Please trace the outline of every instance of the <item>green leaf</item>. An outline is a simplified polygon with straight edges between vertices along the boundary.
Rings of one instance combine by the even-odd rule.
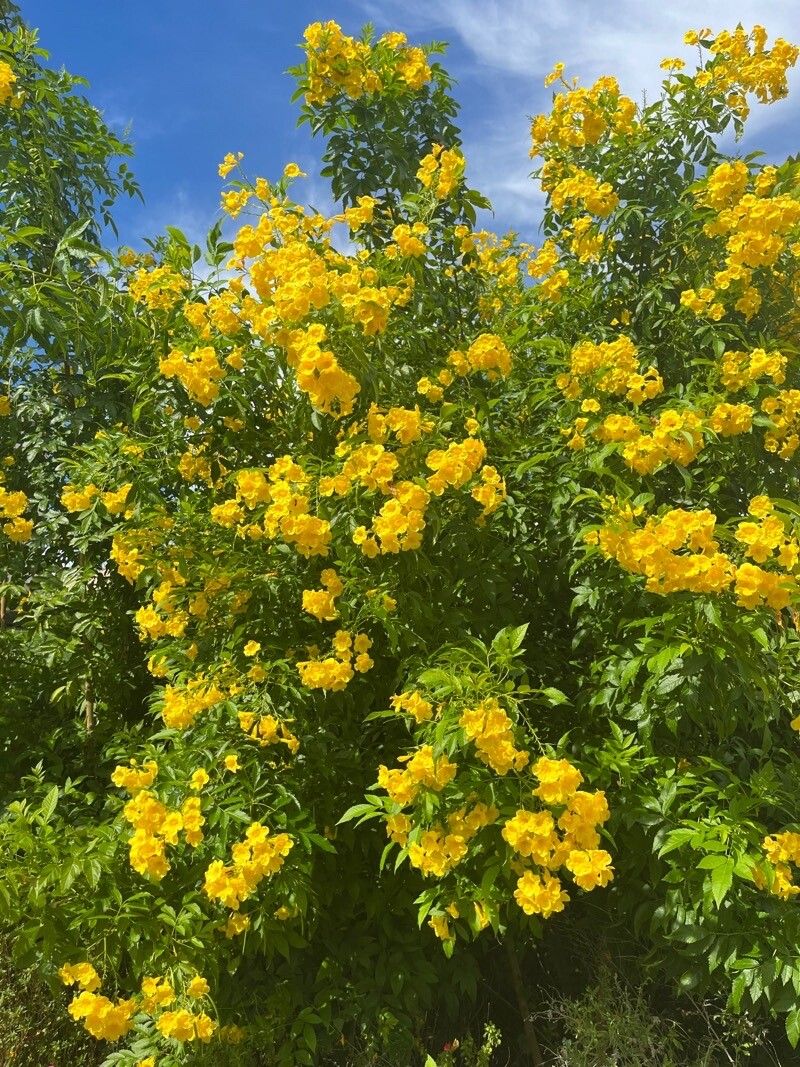
[[[800,1008],[795,1008],[786,1015],[785,1026],[787,1038],[792,1048],[796,1048],[800,1039]]]
[[[658,856],[662,857],[679,848],[690,840],[697,832],[695,829],[682,827],[668,833],[664,843],[658,851]]]
[[[42,824],[47,824],[55,811],[59,795],[59,787],[55,784],[49,791],[42,804],[40,811],[40,820]]]
[[[372,817],[376,817],[380,814],[371,803],[362,803],[354,805],[347,809],[338,821],[337,826],[363,816]]]
[[[491,648],[494,653],[500,657],[504,657],[509,658],[514,656],[520,649],[528,628],[528,624],[526,623],[516,627],[507,627],[498,632],[492,642]]]
[[[175,243],[184,248],[189,248],[190,244],[185,234],[178,228],[172,225],[168,225],[165,227],[166,231]]]
[[[551,705],[561,705],[569,702],[568,698],[561,690],[551,686],[549,686],[539,691],[542,695],[546,697]]]
[[[734,865],[734,861],[732,857],[724,857],[721,863],[712,870],[711,879],[712,894],[715,902],[719,909],[732,884]]]

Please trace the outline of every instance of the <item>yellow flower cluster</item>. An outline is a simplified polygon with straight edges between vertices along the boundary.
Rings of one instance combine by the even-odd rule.
[[[420,789],[424,787],[438,792],[454,778],[457,770],[456,764],[450,761],[445,754],[435,759],[432,746],[426,745],[416,750],[412,755],[400,758],[400,762],[405,762],[407,767],[390,769],[383,765],[379,766],[378,785],[385,790],[393,801],[402,807],[406,807],[414,801]]]
[[[316,555],[327,556],[331,537],[329,522],[309,513],[310,501],[306,494],[296,491],[295,486],[299,488],[305,485],[308,479],[301,467],[288,456],[284,456],[274,462],[268,470],[269,485],[264,484],[263,492],[268,494],[270,504],[264,515],[264,530],[269,538],[281,537],[285,543],[294,546],[298,553],[307,558]],[[258,492],[251,482],[251,493]]]
[[[349,452],[339,474],[335,476],[320,479],[319,490],[322,496],[347,494],[355,482],[370,491],[378,490],[385,494],[390,494],[392,486],[392,480],[399,466],[397,458],[378,443],[366,443]],[[381,431],[385,434],[385,420],[383,416],[373,416],[372,411],[368,417],[368,424],[374,431],[378,418]],[[349,443],[344,442],[337,447],[337,455],[346,455],[351,447]]]
[[[221,178],[227,178],[230,173],[236,168],[244,157],[243,152],[233,153],[228,152],[224,157],[218,168],[218,173]]]
[[[603,792],[588,793],[579,790],[583,775],[565,759],[553,760],[542,756],[532,768],[540,784],[533,792],[546,804],[563,808],[557,820],[550,811],[533,812],[522,808],[503,827],[502,836],[516,853],[544,870],[538,872],[524,871],[518,881],[514,899],[526,914],[539,914],[545,917],[562,910],[569,897],[553,872],[564,866],[571,873],[576,884],[587,891],[607,885],[613,876],[610,855],[597,847],[601,841],[596,828],[608,819],[610,812]]]
[[[346,209],[342,215],[342,221],[346,222],[352,232],[366,225],[372,223],[374,216],[374,210],[377,203],[374,197],[366,196],[360,196],[356,198],[356,205]]]
[[[630,514],[619,514],[604,525],[597,535],[590,535],[587,540],[598,543],[603,554],[616,560],[626,571],[645,576],[648,591],[664,594],[681,591],[709,594],[721,593],[733,587],[739,606],[750,609],[766,606],[777,612],[787,607],[798,591],[797,579],[792,573],[800,557],[800,546],[794,537],[787,537],[783,521],[771,514],[772,505],[766,497],[755,497],[750,504],[751,513],[762,520],[758,523],[749,521],[738,524],[736,539],[746,546],[745,554],[757,562],[737,564],[721,550],[714,536],[716,517],[708,510],[693,512],[675,508],[658,517],[649,517],[643,527],[636,527]],[[765,570],[758,563],[775,561],[784,571]]]
[[[798,589],[796,579],[792,576],[766,570],[754,564],[743,563],[736,569],[735,588],[738,605],[750,609],[755,609],[766,605],[775,611],[779,611],[787,607],[792,599],[796,598]]]
[[[130,582],[135,582],[144,569],[144,564],[140,562],[141,550],[120,534],[116,534],[113,539],[110,556],[116,564],[120,575]]]
[[[787,538],[784,520],[774,514],[772,502],[766,497],[756,497],[751,501],[749,512],[760,521],[744,521],[738,524],[735,534],[736,539],[745,546],[745,554],[759,564],[766,562],[777,552],[780,565],[787,569],[793,569],[798,559],[798,543],[794,537]]]
[[[211,486],[213,482],[210,463],[207,457],[202,454],[202,446],[197,447],[191,446],[181,457],[177,469],[182,478],[190,484],[202,481]]]
[[[791,459],[800,444],[800,390],[792,389],[790,390],[781,390],[773,397],[768,397],[763,400],[761,406],[763,412],[768,415],[772,423],[772,428],[765,433],[764,444],[767,451],[777,454],[781,459]]]
[[[548,872],[540,873],[527,870],[520,876],[513,896],[526,915],[541,915],[544,919],[563,910],[565,903],[569,901],[569,895],[563,888],[559,879]]]
[[[361,327],[365,336],[373,336],[384,331],[387,327],[389,312],[394,303],[400,302],[400,290],[395,287],[378,287],[365,285],[351,292],[344,292],[341,296],[341,305]]]
[[[330,299],[333,276],[329,274],[323,254],[303,237],[289,231],[283,243],[278,243],[282,233],[273,226],[274,212],[262,215],[265,225],[259,223],[262,233],[247,226],[239,234],[236,245],[242,254],[257,257],[250,267],[250,279],[263,304],[245,298],[242,302],[242,313],[265,332],[275,319],[286,324],[295,324],[307,316],[313,307],[318,310],[327,305]],[[278,217],[286,229],[293,230],[300,221],[287,213]]]
[[[506,488],[505,481],[496,469],[490,465],[485,465],[480,470],[481,483],[472,488],[471,495],[482,507],[482,516],[487,516],[495,512],[506,498]],[[478,521],[482,522],[484,518],[480,517]]]
[[[338,630],[332,641],[333,655],[322,659],[316,658],[298,662],[296,666],[303,686],[310,689],[319,689],[337,691],[344,689],[354,675],[354,671],[365,673],[375,665],[368,651],[372,645],[371,639],[364,633],[357,634],[354,638],[347,630]]]
[[[584,170],[577,168],[551,186],[546,171],[541,182],[544,189],[550,193],[550,202],[555,211],[562,215],[570,205],[576,205],[591,214],[605,219],[618,206],[619,198],[609,182],[599,182],[595,176]]]
[[[191,398],[206,408],[219,396],[219,382],[224,376],[224,371],[218,360],[216,350],[211,346],[204,346],[187,353],[175,349],[166,357],[160,360],[159,367],[161,374],[168,378],[175,377],[180,381]]]
[[[489,319],[505,307],[516,305],[523,300],[524,290],[520,284],[522,266],[532,252],[528,245],[518,243],[515,237],[509,234],[501,238],[489,231],[471,231],[468,226],[461,224],[453,228],[453,237],[457,240],[460,253],[466,258],[462,265],[464,270],[481,276],[487,285],[487,290],[478,297],[478,309],[482,317]],[[452,276],[452,268],[445,270],[446,276]]]
[[[135,1011],[135,1003],[133,999],[113,1001],[106,997],[92,992],[85,991],[77,995],[69,1004],[68,1010],[73,1019],[82,1020],[85,1028],[93,1037],[99,1040],[116,1041],[127,1034],[133,1026],[132,1017]]]
[[[623,459],[630,468],[640,474],[650,474],[667,462],[672,462],[685,467],[692,463],[703,447],[702,421],[699,415],[690,410],[679,411],[665,408],[659,414],[650,434],[642,434],[635,425],[630,431],[623,420],[615,421],[610,432],[608,426],[612,417],[607,418],[599,429],[597,435],[602,440],[612,439],[614,430],[624,429],[626,442],[622,451]]]
[[[90,483],[83,487],[76,487],[70,484],[66,485],[62,491],[60,498],[62,505],[70,512],[80,512],[89,508],[93,501],[100,491],[93,483]]]
[[[223,928],[226,937],[231,939],[246,931],[250,927],[251,923],[250,917],[239,913],[233,912],[229,916]]]
[[[715,406],[707,421],[707,426],[720,436],[733,436],[749,432],[752,428],[754,410],[749,404],[743,403],[738,404],[720,403]]]
[[[417,384],[417,392],[431,403],[438,403],[442,401],[444,394],[444,390],[441,386],[446,386],[452,383],[453,377],[452,372],[446,369],[439,373],[437,379],[440,383],[439,385],[435,384],[427,375],[420,378]]]
[[[465,352],[454,350],[449,354],[447,362],[461,377],[480,371],[485,372],[491,381],[509,375],[511,368],[511,354],[502,339],[495,334],[483,333],[476,338]]]
[[[463,860],[468,851],[469,842],[484,827],[496,821],[498,814],[497,808],[479,802],[469,811],[463,808],[448,815],[446,828],[433,827],[422,832],[416,840],[407,844],[409,862],[425,876],[443,877]]]
[[[224,693],[214,684],[201,677],[188,681],[183,687],[164,686],[161,711],[164,724],[170,729],[188,729],[199,714],[223,701],[225,697]]]
[[[390,702],[392,707],[397,713],[411,715],[418,724],[431,719],[433,715],[433,705],[417,691],[412,691],[399,694],[392,697]]]
[[[129,1033],[133,1024],[132,1017],[137,1007],[134,999],[112,1002],[106,997],[97,996],[95,991],[100,985],[99,977],[91,964],[65,965],[58,973],[65,985],[79,985],[82,991],[69,1005],[69,1014],[75,1019],[83,1019],[83,1024],[93,1037],[113,1042]],[[185,1009],[180,1009],[175,1012],[163,1012],[156,1021],[156,1030],[165,1037],[172,1037],[179,1041],[210,1040],[218,1025],[204,1013],[193,1014]],[[161,1008],[168,1007],[175,1001],[175,991],[169,981],[160,977],[144,977],[142,983],[142,993],[139,1009],[152,1014]],[[186,987],[187,996],[194,998],[205,997],[208,992],[208,981],[200,975],[195,975]],[[149,1065],[155,1065],[154,1057],[149,1057]]]
[[[538,295],[547,302],[554,302],[558,300],[561,292],[569,282],[569,272],[565,269],[555,270],[560,261],[560,254],[556,243],[548,238],[537,253],[527,262],[527,273],[534,278],[544,278],[537,288]]]
[[[698,202],[718,211],[731,206],[739,201],[746,191],[750,177],[750,172],[747,164],[739,160],[722,162],[709,175],[705,184],[697,194]]]
[[[141,790],[150,788],[158,774],[158,764],[153,760],[146,760],[139,769],[136,759],[131,758],[129,766],[118,765],[110,777],[113,784],[133,795]]]
[[[139,268],[129,282],[129,291],[134,300],[145,305],[152,310],[170,310],[181,300],[189,286],[188,281],[167,266],[161,266],[148,271]]]
[[[800,833],[792,832],[785,832],[766,836],[762,843],[762,847],[772,867],[772,879],[770,887],[771,892],[784,900],[800,894],[800,885],[794,884],[791,864],[800,868]]]
[[[371,220],[376,201],[367,197],[360,198],[359,205],[327,220],[319,215],[306,215],[301,208],[271,195],[268,208],[255,226],[245,225],[234,239],[235,256],[229,266],[244,271],[244,260],[254,258],[249,270],[250,287],[258,295],[244,294],[243,280],[235,277],[229,288],[241,296],[237,313],[229,300],[225,312],[234,316],[228,326],[234,327],[236,318],[249,326],[256,335],[285,349],[287,361],[295,369],[298,383],[318,409],[339,418],[350,412],[361,385],[339,363],[333,352],[322,347],[327,329],[319,322],[304,329],[289,329],[314,311],[319,311],[336,298],[347,319],[357,324],[365,335],[372,336],[386,330],[390,309],[408,303],[415,279],[407,275],[401,285],[377,286],[378,273],[373,266],[363,267],[360,259],[334,251],[328,233],[335,222],[348,222],[353,229]]]
[[[432,421],[424,418],[418,406],[413,408],[391,407],[384,413],[374,402],[370,407],[367,417],[367,433],[371,441],[382,444],[390,433],[394,434],[401,445],[405,446],[414,443],[433,428]],[[372,488],[367,481],[360,479],[368,488]],[[384,487],[378,484],[379,489]]]
[[[721,212],[712,223],[707,224],[706,231],[712,235],[728,235],[726,244],[728,268],[753,268],[774,265],[786,246],[786,235],[800,223],[800,203],[788,195],[760,197],[754,193],[744,195],[730,208]],[[748,280],[748,275],[744,274],[744,280]]]
[[[246,1030],[235,1024],[229,1024],[220,1028],[217,1035],[219,1040],[229,1044],[238,1044],[242,1042],[246,1035]]]
[[[181,611],[175,611],[171,603],[165,599],[160,602],[159,607],[167,613],[167,619],[163,618],[155,607],[148,605],[143,606],[136,611],[134,617],[139,628],[143,639],[156,640],[161,637],[166,636],[178,637],[183,636],[189,620],[188,615]]]
[[[190,780],[190,789],[197,791],[201,791],[210,780],[210,777],[205,769],[199,768],[192,773]]]
[[[207,869],[203,889],[210,900],[219,900],[225,907],[237,912],[240,904],[254,893],[262,880],[275,874],[283,865],[285,858],[293,848],[294,840],[287,834],[271,834],[269,828],[258,822],[254,822],[247,829],[244,840],[233,845],[231,851],[231,864],[226,866],[221,860],[214,860]]]
[[[236,218],[241,212],[250,200],[252,195],[251,191],[246,188],[241,189],[233,189],[225,191],[221,194],[220,201],[221,209],[225,211],[231,218]]]
[[[633,100],[621,94],[617,80],[609,76],[600,77],[590,88],[571,87],[563,78],[564,63],[556,64],[553,72],[545,82],[547,86],[560,79],[568,90],[555,96],[551,115],[537,115],[532,121],[531,130],[532,143],[531,156],[544,154],[549,149],[574,149],[597,143],[604,137],[628,132],[633,128],[636,106]]]
[[[433,192],[437,199],[444,200],[450,198],[464,175],[465,161],[463,154],[456,148],[445,149],[441,144],[433,144],[430,152],[421,160],[417,173],[417,177],[422,185]]]
[[[686,307],[697,315],[703,315],[714,321],[719,321],[724,315],[724,305],[716,299],[718,293],[712,288],[702,286],[699,290],[689,289],[682,291],[680,298],[681,305]]]
[[[13,541],[21,543],[28,541],[32,534],[33,522],[22,517],[29,500],[23,491],[9,491],[0,483],[0,521],[4,521],[3,533]]]
[[[458,489],[464,485],[473,477],[485,458],[487,448],[479,438],[468,437],[459,442],[453,442],[444,450],[434,449],[426,456],[426,465],[435,473],[427,478],[427,487],[433,495],[441,496],[448,486]]]
[[[178,845],[178,834],[184,830],[186,842],[194,848],[203,840],[202,826],[205,820],[201,813],[199,797],[190,797],[185,801],[182,810],[169,810],[147,789],[140,789],[126,805],[123,810],[124,818],[134,827],[134,833],[129,841],[130,861],[132,868],[143,875],[159,881],[169,871],[170,865],[166,857],[166,845]]]
[[[695,313],[718,321],[724,313],[724,300],[732,293],[736,298],[732,305],[748,320],[759,310],[762,300],[761,292],[754,284],[754,271],[759,268],[775,268],[800,223],[800,203],[789,194],[771,195],[776,173],[774,167],[764,167],[755,176],[752,193],[747,191],[751,176],[749,168],[743,161],[722,162],[711,171],[696,194],[698,202],[713,211],[714,215],[704,226],[705,235],[712,237],[723,237],[725,241],[725,267],[714,274],[713,287],[686,290],[681,295],[681,303]]]
[[[757,24],[748,34],[740,24],[734,32],[722,31],[708,46],[715,58],[709,68],[714,89],[721,93],[727,93],[729,102],[744,118],[748,110],[744,94],[752,92],[761,103],[768,104],[785,97],[788,92],[787,71],[796,64],[800,49],[781,38],[776,38],[771,49],[766,49],[767,35],[765,28]],[[698,34],[691,30],[685,37],[688,43],[698,43]]]
[[[302,594],[302,606],[304,611],[314,616],[319,621],[333,621],[338,615],[334,600],[342,593],[344,586],[336,571],[332,568],[325,568],[320,577],[323,589],[304,590]]]
[[[420,89],[431,79],[431,71],[422,48],[408,46],[405,34],[396,31],[384,34],[373,47],[367,43],[343,34],[339,25],[331,20],[324,23],[316,22],[308,26],[304,32],[306,58],[306,103],[318,107],[341,93],[353,99],[391,87],[415,91]]]
[[[263,472],[256,469],[245,469],[237,472],[235,477],[236,487],[236,499],[244,502],[247,508],[251,510],[262,504],[270,502],[272,498],[270,486]],[[305,476],[299,467],[299,472],[294,480],[303,481]],[[277,472],[274,480],[277,480]]]
[[[85,1029],[96,1039],[115,1041],[129,1032],[133,1025],[132,1019],[135,1009],[135,1002],[131,1000],[121,1000],[114,1002],[108,998],[96,993],[101,984],[99,976],[93,966],[87,962],[76,964],[65,964],[59,971],[59,977],[65,985],[78,985],[81,991],[71,1001],[68,1010],[74,1020],[82,1019]]]
[[[728,556],[721,552],[714,536],[716,517],[708,510],[693,512],[675,508],[658,517],[649,517],[644,527],[638,528],[626,517],[617,516],[599,530],[599,546],[605,556],[615,559],[627,571],[645,576],[648,591],[664,594],[685,590],[700,593],[717,593],[729,588],[734,576],[734,567]]]
[[[582,216],[575,220],[571,227],[564,227],[563,236],[569,241],[570,250],[576,257],[579,263],[586,263],[595,262],[599,260],[604,241],[604,235],[594,224],[591,216]]]
[[[596,343],[586,340],[574,347],[571,353],[569,372],[558,376],[555,382],[567,398],[574,401],[592,390],[606,395],[622,396],[637,407],[647,399],[651,399],[663,392],[663,381],[655,367],[651,366],[641,374],[638,352],[632,340],[625,335],[620,335],[615,341]]]
[[[183,1042],[198,1039],[206,1043],[211,1040],[218,1024],[205,1013],[193,1013],[185,1009],[163,1012],[156,1021],[156,1028],[163,1036]]]
[[[261,715],[248,711],[238,712],[238,719],[241,729],[253,740],[257,741],[261,747],[284,743],[293,755],[299,750],[300,743],[296,736],[291,733],[283,722],[279,722],[273,715]]]
[[[580,771],[564,759],[555,760],[545,757],[541,757],[532,768],[533,773],[540,782],[534,792],[545,804],[562,804],[575,794],[583,779]]]
[[[84,991],[93,992],[100,987],[101,981],[94,967],[88,961],[76,964],[64,964],[58,972],[60,980],[66,985],[72,985],[76,984]]]
[[[724,352],[720,364],[720,378],[723,384],[729,391],[736,392],[764,377],[769,377],[775,385],[783,384],[787,359],[780,351],[767,352],[759,348],[749,352],[735,351],[729,350]]]
[[[372,523],[372,534],[362,525],[353,531],[353,542],[361,547],[362,553],[371,558],[381,553],[390,554],[419,549],[425,524],[425,512],[430,496],[425,489],[409,481],[402,481],[395,484],[390,490],[392,498],[384,504]]]
[[[107,511],[112,515],[124,513],[126,509],[128,496],[133,487],[132,483],[125,483],[116,490],[107,491],[101,493],[101,500]]]
[[[14,92],[14,84],[17,80],[17,76],[10,65],[4,61],[0,61],[0,105],[5,105],[12,99]]]
[[[427,250],[427,246],[422,238],[427,234],[429,229],[427,225],[421,222],[416,222],[411,225],[403,223],[395,226],[392,232],[393,245],[387,246],[386,255],[393,259],[399,256],[416,258],[424,256]]]
[[[332,351],[322,350],[321,345],[326,335],[325,326],[315,323],[305,331],[299,330],[292,332],[290,342],[287,347],[287,360],[295,371],[298,384],[318,410],[338,418],[350,414],[360,387],[358,381],[342,368]],[[361,297],[365,290],[360,290]]]
[[[144,1012],[150,1013],[160,1008],[169,1006],[175,999],[175,993],[171,984],[167,979],[160,977],[145,977],[141,984],[141,992],[142,996],[141,1007]]]
[[[458,723],[464,730],[466,738],[475,744],[478,758],[500,775],[505,775],[512,769],[520,772],[527,764],[530,756],[526,751],[517,749],[514,744],[513,725],[510,718],[500,705],[496,698],[483,699],[476,707],[464,709]]]
[[[444,941],[448,941],[453,939],[449,924],[449,917],[456,919],[460,917],[460,910],[456,904],[453,902],[445,908],[446,913],[432,913],[427,922],[438,938]],[[479,930],[485,929],[489,924],[490,920],[483,905],[480,901],[473,901],[475,921]]]

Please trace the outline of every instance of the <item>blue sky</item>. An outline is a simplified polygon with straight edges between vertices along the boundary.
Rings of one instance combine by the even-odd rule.
[[[316,176],[319,148],[304,129],[296,129],[297,107],[289,101],[294,84],[283,72],[300,59],[298,43],[308,22],[333,18],[352,34],[370,19],[379,31],[402,28],[415,43],[438,38],[451,43],[445,63],[457,80],[470,182],[488,194],[495,207],[494,228],[514,228],[535,241],[541,201],[528,175],[528,116],[549,108],[549,93],[541,83],[554,61],[561,60],[586,83],[601,73],[615,73],[630,96],[658,90],[660,58],[693,53],[682,45],[683,30],[707,25],[719,29],[762,22],[771,34],[800,40],[800,0],[671,0],[670,4],[653,5],[637,0],[295,0],[237,0],[231,3],[178,0],[114,2],[107,0],[20,0],[25,19],[41,30],[41,44],[51,52],[51,63],[88,77],[89,95],[118,133],[128,126],[136,152],[133,164],[146,201],[121,204],[116,212],[122,241],[136,246],[171,223],[199,240],[218,215],[220,183],[215,168],[226,151],[244,151],[248,173],[277,178],[287,160],[297,160],[309,174],[305,199],[324,209],[330,203],[325,183]],[[794,71],[790,100],[755,110],[745,147],[763,147],[773,159],[799,150],[800,84]]]

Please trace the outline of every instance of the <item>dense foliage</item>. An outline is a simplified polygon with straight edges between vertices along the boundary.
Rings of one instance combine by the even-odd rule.
[[[0,911],[20,962],[74,989],[68,1012],[125,1067],[204,1062],[332,1063],[356,1050],[409,1064],[487,994],[481,983],[498,973],[525,1015],[524,954],[538,938],[569,951],[571,927],[613,938],[629,928],[640,964],[669,986],[752,1016],[782,1017],[792,1046],[800,1035],[798,754],[798,539],[800,164],[724,155],[719,139],[743,128],[750,104],[782,98],[799,49],[762,31],[689,32],[697,69],[668,58],[660,99],[640,107],[608,76],[583,89],[555,65],[553,111],[532,121],[532,151],[547,201],[541,247],[476,229],[484,198],[469,188],[441,46],[411,47],[402,33],[348,38],[334,22],[309,26],[296,76],[304,122],[326,139],[325,170],[342,210],[328,218],[294,199],[301,170],[290,162],[279,180],[248,176],[240,153],[221,162],[223,222],[200,251],[174,228],[145,253],[103,251],[100,230],[118,193],[138,191],[118,157],[127,153],[66,76],[44,68],[34,38],[9,11],[1,44],[2,355],[7,394],[0,398],[3,730]],[[542,1062],[531,1024],[519,1028],[527,1056]]]

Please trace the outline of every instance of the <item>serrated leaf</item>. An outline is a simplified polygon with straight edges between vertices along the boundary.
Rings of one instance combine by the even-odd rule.
[[[800,1009],[796,1008],[787,1014],[785,1022],[785,1026],[787,1038],[792,1048],[796,1048],[800,1039]]]
[[[732,884],[733,877],[734,861],[731,857],[725,857],[722,862],[718,866],[714,868],[711,874],[711,882],[712,894],[717,907],[720,907]]]
[[[54,812],[56,807],[59,795],[59,787],[55,784],[47,794],[42,804],[40,811],[40,820],[42,824],[48,823]]]

